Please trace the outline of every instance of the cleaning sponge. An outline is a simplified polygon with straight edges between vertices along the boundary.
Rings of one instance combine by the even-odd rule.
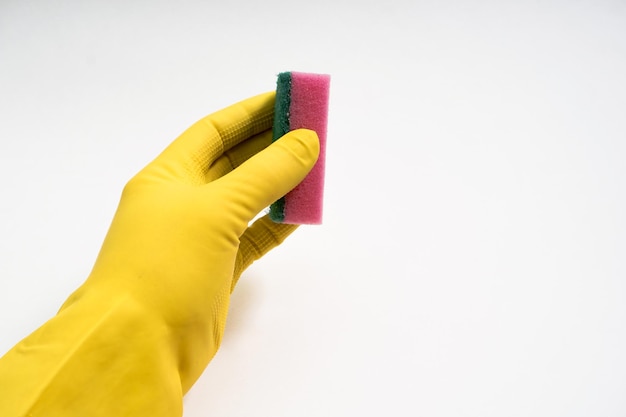
[[[283,72],[278,75],[276,95],[275,114],[273,129],[273,141],[277,140],[289,131],[302,128],[313,130],[318,134],[320,145],[320,152],[318,161],[303,181],[285,196],[270,206],[270,218],[276,222],[294,224],[322,224],[326,141],[330,79],[330,75],[295,72]]]

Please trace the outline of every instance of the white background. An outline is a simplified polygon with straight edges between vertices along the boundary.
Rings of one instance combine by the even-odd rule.
[[[604,416],[626,416],[626,25],[626,4],[622,1],[323,1],[35,1],[1,0],[0,13],[0,352],[4,352],[54,314],[66,296],[87,277],[127,180],[196,119],[249,96],[274,89],[276,73],[287,70],[330,73],[332,78],[324,226],[303,228],[244,275],[231,302],[231,312],[222,348],[185,400],[185,416]]]

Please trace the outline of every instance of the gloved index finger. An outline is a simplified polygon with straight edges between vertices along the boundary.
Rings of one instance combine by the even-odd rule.
[[[272,128],[273,120],[275,93],[270,92],[255,96],[225,108],[202,119],[195,123],[166,148],[163,152],[154,162],[168,165],[168,171],[174,170],[178,175],[190,175],[203,182],[206,172],[214,161],[226,151],[249,138]]]

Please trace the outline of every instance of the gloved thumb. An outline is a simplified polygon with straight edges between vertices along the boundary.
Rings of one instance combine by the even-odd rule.
[[[319,140],[315,131],[304,129],[298,129],[288,133],[257,154],[249,159],[233,171],[222,178],[223,184],[231,193],[231,202],[240,210],[244,210],[243,215],[246,221],[250,221],[259,212],[286,194],[302,181],[315,164],[318,158],[320,150]]]

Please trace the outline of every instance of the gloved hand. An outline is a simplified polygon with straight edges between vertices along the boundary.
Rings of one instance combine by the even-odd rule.
[[[228,310],[230,294],[240,275],[252,262],[280,243],[296,228],[292,225],[276,224],[264,216],[249,227],[249,223],[258,213],[298,184],[313,166],[319,154],[317,135],[309,130],[295,130],[271,145],[274,93],[268,93],[244,101],[209,116],[193,125],[126,185],[116,214],[93,269],[85,283],[69,297],[56,316],[19,343],[0,360],[0,416],[59,417],[181,416],[183,396],[198,378],[219,347]]]

